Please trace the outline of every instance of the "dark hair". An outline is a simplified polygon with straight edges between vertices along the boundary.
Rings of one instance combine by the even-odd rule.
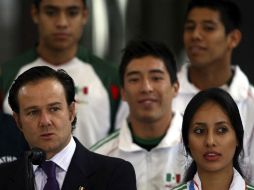
[[[200,92],[194,96],[188,104],[185,110],[183,118],[182,129],[182,137],[184,145],[186,151],[190,156],[190,150],[188,146],[189,142],[188,136],[189,130],[193,117],[199,108],[205,103],[209,101],[213,101],[220,105],[227,115],[231,123],[236,135],[238,141],[238,145],[235,152],[233,159],[233,165],[236,170],[243,176],[238,160],[240,154],[243,149],[243,137],[244,133],[243,126],[238,108],[235,102],[229,93],[219,88],[211,88]],[[186,181],[192,180],[197,170],[196,162],[193,160],[191,164],[186,173],[185,180]]]
[[[33,0],[33,3],[38,10],[39,8],[39,6],[42,0]],[[82,3],[83,1],[85,8],[87,4],[86,1],[87,0],[82,0]]]
[[[234,2],[227,0],[191,0],[188,5],[186,14],[185,19],[186,20],[190,11],[195,8],[206,8],[214,10],[219,12],[221,21],[223,24],[224,25],[226,34],[227,34],[233,30],[236,29],[240,29],[242,22],[242,18],[240,10],[238,6]]]
[[[47,66],[36,66],[38,67],[33,67],[20,75],[17,78],[13,83],[10,89],[8,99],[11,108],[12,108],[13,112],[18,113],[20,112],[19,102],[18,101],[18,97],[19,91],[22,87],[31,82],[35,82],[40,80],[45,79],[51,78],[57,80],[63,86],[65,93],[67,104],[69,105],[74,102],[75,102],[75,87],[73,79],[63,70],[61,69],[56,71],[53,69]],[[72,127],[74,130],[76,122],[77,119],[75,115],[75,119],[72,123]]]
[[[152,41],[148,41],[139,40],[135,41],[130,41],[127,45],[125,49],[123,49],[123,54],[121,62],[119,69],[120,81],[122,86],[124,86],[124,75],[126,71],[126,68],[131,61],[132,60],[137,58],[141,58],[147,56],[152,56],[158,58],[162,60],[167,70],[172,83],[178,82],[177,81],[177,70],[175,58],[172,52],[168,49],[166,45],[162,43]]]

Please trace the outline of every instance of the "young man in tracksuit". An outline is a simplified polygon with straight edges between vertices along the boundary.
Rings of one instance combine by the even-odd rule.
[[[2,71],[3,88],[6,95],[13,80],[22,73],[32,67],[45,65],[55,69],[63,69],[74,79],[76,87],[77,119],[77,126],[74,134],[87,148],[107,135],[108,133],[112,132],[116,123],[116,115],[119,110],[120,96],[118,84],[117,70],[111,65],[103,61],[89,52],[79,45],[79,41],[82,35],[83,30],[88,18],[88,12],[85,0],[34,0],[32,8],[32,19],[38,27],[39,36],[38,45],[31,50],[4,65]],[[12,113],[5,97],[3,109],[5,113]]]
[[[135,41],[128,44],[124,52],[120,67],[120,77],[122,86],[121,91],[123,100],[128,103],[130,112],[128,119],[123,124],[119,131],[112,134],[108,137],[100,141],[91,148],[94,152],[110,156],[122,158],[131,162],[134,167],[136,173],[137,187],[138,190],[147,190],[170,189],[181,182],[184,173],[185,157],[180,145],[181,139],[181,130],[182,116],[178,113],[173,111],[171,108],[172,99],[176,96],[179,87],[176,72],[176,65],[173,54],[163,44],[146,41]]]
[[[250,184],[254,184],[254,163],[251,154],[253,154],[252,147],[254,139],[254,119],[253,115],[254,111],[254,89],[247,77],[243,72],[238,65],[232,65],[232,55],[234,50],[239,44],[241,40],[241,32],[240,28],[241,20],[241,16],[239,8],[232,2],[228,1],[212,0],[192,0],[187,9],[184,28],[183,39],[187,55],[189,59],[189,63],[184,64],[181,68],[178,77],[180,85],[178,96],[173,101],[173,108],[183,113],[188,103],[193,96],[201,90],[207,89],[213,87],[220,87],[230,93],[237,104],[242,118],[244,129],[244,160],[241,161],[244,173]]]

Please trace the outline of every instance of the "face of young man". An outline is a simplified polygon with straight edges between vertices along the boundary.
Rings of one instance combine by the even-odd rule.
[[[142,58],[133,59],[128,65],[125,72],[124,79],[124,85],[122,89],[122,95],[124,100],[126,100],[129,105],[130,111],[130,118],[145,123],[150,122],[154,122],[165,119],[168,123],[168,119],[171,115],[171,105],[172,99],[177,93],[178,87],[178,83],[172,84],[170,79],[169,74],[162,60],[158,58],[150,56],[146,56]]]
[[[70,50],[77,47],[77,45],[82,35],[83,28],[87,20],[88,15],[87,10],[84,5],[83,0],[42,0],[39,6],[39,10],[34,7],[32,9],[32,15],[34,22],[38,25],[39,37],[39,46],[56,51]]]
[[[224,26],[220,19],[220,12],[206,8],[194,8],[188,14],[184,28],[184,43],[187,54],[192,66],[197,67],[202,67],[206,66],[210,64],[223,64],[231,55],[232,49],[238,45],[239,41],[239,31],[233,31],[226,35]]]
[[[238,143],[236,135],[232,125],[227,115],[218,104],[212,101],[209,101],[204,104],[198,109],[193,118],[189,129],[189,133],[188,137],[189,139],[188,146],[190,150],[192,156],[196,163],[199,172],[209,172],[228,171],[232,171],[233,163],[233,158]]]
[[[20,113],[14,113],[14,117],[20,129],[23,133],[27,141],[31,147],[38,147],[43,149],[47,154],[47,158],[50,158],[61,150],[69,143],[71,136],[71,123],[74,119],[75,115],[75,103],[73,103],[68,107],[67,103],[64,90],[62,84],[57,81],[53,79],[43,79],[38,81],[29,83],[23,86],[19,91],[18,96],[18,100],[20,109]]]

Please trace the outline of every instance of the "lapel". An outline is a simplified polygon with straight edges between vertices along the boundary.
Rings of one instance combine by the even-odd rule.
[[[96,169],[96,165],[94,165],[92,157],[92,153],[85,148],[75,137],[74,139],[76,143],[76,149],[65,177],[64,182],[62,188],[62,190],[76,190],[83,189],[79,187],[81,187],[85,188],[82,190],[88,190],[92,189],[91,186],[90,180],[91,176],[95,173]]]

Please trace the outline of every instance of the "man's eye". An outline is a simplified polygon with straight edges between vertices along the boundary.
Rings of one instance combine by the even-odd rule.
[[[50,109],[51,112],[55,112],[61,109],[57,107],[53,107],[51,108]]]
[[[137,82],[138,80],[138,78],[130,78],[129,77],[128,82],[134,83],[132,82]]]
[[[154,81],[158,81],[163,79],[163,77],[162,77],[154,76],[156,77],[152,77],[152,78]]]
[[[202,28],[206,31],[212,31],[216,28],[213,26],[207,25]]]
[[[195,28],[195,26],[193,25],[185,25],[184,28],[185,31],[193,31]]]
[[[69,16],[73,17],[79,14],[79,10],[76,9],[68,11]]]
[[[33,110],[31,111],[30,111],[26,114],[30,116],[34,116],[39,112],[37,110]]]
[[[53,16],[56,15],[56,11],[54,10],[49,9],[44,12],[49,16]]]

